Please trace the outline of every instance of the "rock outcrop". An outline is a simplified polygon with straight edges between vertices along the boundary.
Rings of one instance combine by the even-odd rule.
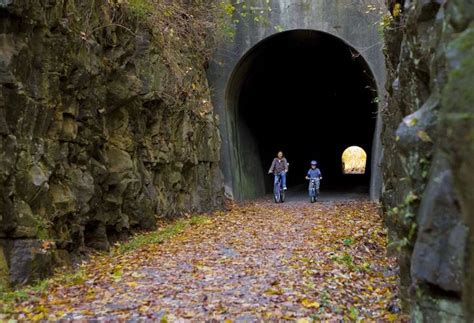
[[[387,1],[394,17],[385,33],[388,74],[388,103],[383,112],[385,129],[382,138],[384,146],[384,184],[383,203],[387,223],[391,232],[393,250],[398,251],[400,258],[402,293],[414,321],[472,321],[474,317],[473,272],[474,238],[471,232],[474,228],[474,97],[472,89],[474,85],[474,3],[469,0],[439,0],[392,1]]]
[[[174,53],[155,39],[167,36],[142,24],[139,19],[144,8],[138,7],[135,17],[112,1],[36,0],[0,0],[0,281],[4,284],[21,284],[44,276],[56,266],[68,262],[85,248],[108,249],[112,243],[136,229],[153,229],[157,217],[173,216],[188,212],[204,212],[223,205],[223,195],[219,161],[220,142],[217,119],[212,110],[205,71],[206,58],[199,48],[193,48],[187,41],[172,60],[185,77],[178,77],[167,58]],[[196,42],[203,43],[206,35],[199,35]]]

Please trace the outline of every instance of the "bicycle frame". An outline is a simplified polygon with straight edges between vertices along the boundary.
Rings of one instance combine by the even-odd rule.
[[[317,181],[320,179],[312,178],[310,180],[309,188],[308,186],[308,191],[311,203],[316,202],[318,195]]]
[[[281,174],[278,174],[273,176],[277,176],[277,181],[274,180],[274,191],[273,189],[275,203],[283,203],[285,200],[285,193],[283,189],[282,182]]]

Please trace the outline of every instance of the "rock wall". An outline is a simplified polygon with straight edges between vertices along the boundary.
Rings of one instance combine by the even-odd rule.
[[[35,0],[0,0],[0,281],[4,284],[19,284],[42,277],[58,265],[68,262],[85,248],[108,249],[111,243],[126,236],[135,229],[153,229],[157,217],[172,216],[192,211],[203,212],[220,206],[223,202],[222,182],[219,168],[220,142],[217,119],[213,113],[205,71],[206,57],[198,48],[183,46],[172,59],[170,49],[160,45],[156,38],[167,36],[140,24],[140,20],[127,16],[127,12],[111,1]],[[140,1],[135,1],[137,18],[143,12]],[[185,77],[178,77],[172,66],[181,68]],[[204,43],[203,36],[195,42]]]
[[[388,75],[387,87],[388,103],[383,111],[384,127],[382,137],[384,152],[383,166],[384,180],[383,206],[391,233],[393,251],[399,254],[403,297],[414,321],[452,322],[473,320],[474,303],[473,284],[474,222],[474,95],[472,89],[474,85],[474,2],[469,0],[434,0],[392,1],[387,2],[394,17],[385,34]]]

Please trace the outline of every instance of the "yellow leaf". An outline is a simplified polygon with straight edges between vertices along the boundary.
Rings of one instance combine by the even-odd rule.
[[[395,314],[391,313],[393,314],[388,314],[386,318],[388,319],[388,321],[392,322],[396,321],[398,317],[397,314]]]
[[[85,300],[90,301],[95,300],[96,296],[95,298],[95,294],[88,294],[85,298]]]
[[[49,304],[52,305],[60,305],[64,303],[66,301],[63,299],[54,299],[50,301]]]
[[[112,274],[112,278],[113,276],[114,280],[118,281],[121,280],[123,273],[121,270],[115,270]]]
[[[130,275],[134,278],[143,278],[144,276],[144,275],[137,272],[134,272]]]
[[[48,310],[44,307],[46,306],[40,305],[38,306],[37,306],[35,310],[38,312],[44,313],[48,313]]]
[[[310,323],[310,320],[306,318],[301,318],[296,321],[298,323]]]
[[[42,313],[38,313],[40,314],[33,315],[31,318],[32,321],[39,321],[43,319],[44,319],[44,314]]]
[[[421,130],[417,132],[417,136],[424,142],[432,142],[432,140],[428,134],[427,132]]]
[[[404,120],[405,124],[409,127],[413,127],[413,126],[417,125],[418,121],[418,119],[414,117],[412,117]]]
[[[266,293],[264,294],[273,295],[281,295],[284,293],[280,290],[275,288],[270,288],[264,292]]]
[[[301,302],[302,305],[307,308],[316,308],[316,309],[320,307],[320,304],[318,302],[309,300],[310,299],[303,299]]]
[[[86,310],[82,310],[81,313],[83,315],[94,315],[94,312],[92,310],[88,309]]]
[[[393,10],[392,12],[394,17],[400,16],[399,15],[401,12],[401,5],[400,3],[396,3],[394,6]]]
[[[129,287],[133,287],[134,288],[138,286],[138,283],[134,282],[128,282],[126,283]]]

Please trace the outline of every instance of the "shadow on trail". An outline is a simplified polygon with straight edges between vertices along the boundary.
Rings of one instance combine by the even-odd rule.
[[[319,198],[317,203],[326,202],[355,201],[368,201],[369,197],[368,188],[364,186],[360,186],[355,188],[348,189],[343,187],[336,187],[324,188],[323,183],[322,185]],[[285,203],[305,202],[309,203],[309,198],[308,194],[307,185],[303,184],[292,187],[289,187],[288,191],[287,191]],[[265,198],[265,200],[273,200],[273,194],[268,194]]]

